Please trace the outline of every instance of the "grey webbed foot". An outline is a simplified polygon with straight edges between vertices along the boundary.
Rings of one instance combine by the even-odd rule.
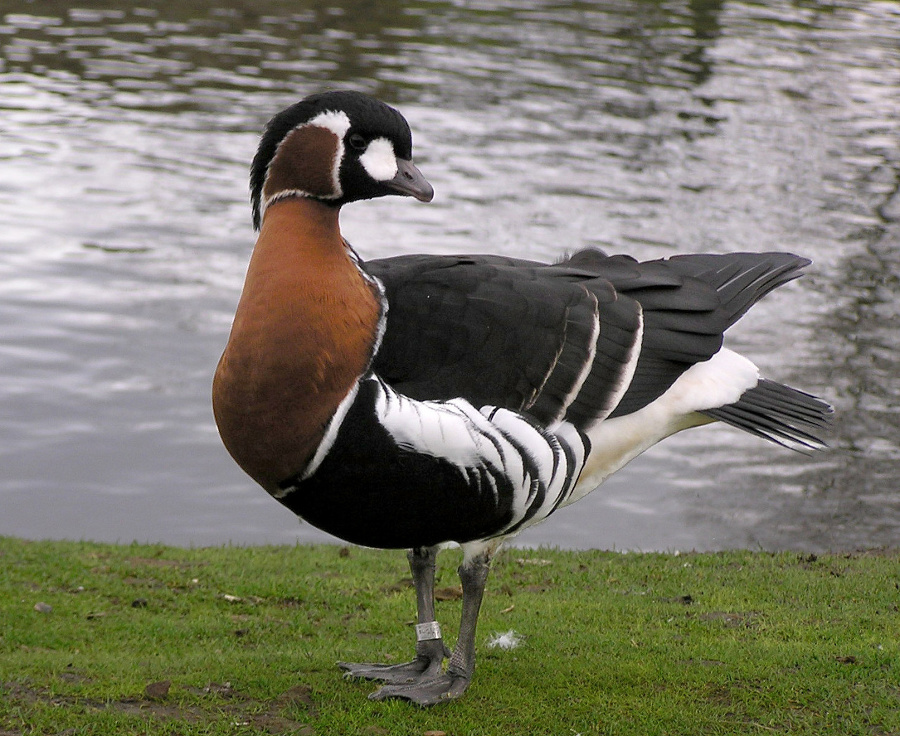
[[[449,651],[443,644],[440,639],[417,643],[417,657],[410,662],[392,665],[384,664],[354,663],[338,663],[339,667],[345,672],[345,677],[379,681],[392,685],[406,685],[425,679],[432,679],[441,674],[443,660],[451,655]]]
[[[380,701],[388,699],[401,699],[423,707],[427,707],[458,698],[465,692],[469,685],[470,678],[445,672],[433,678],[424,678],[412,684],[402,685],[387,685],[368,696],[370,700]]]
[[[421,676],[424,669],[418,659],[407,663],[394,665],[362,663],[351,663],[339,662],[337,666],[345,672],[345,677],[349,679],[361,679],[378,681],[393,684],[413,683]]]
[[[439,627],[434,618],[434,558],[438,548],[421,548],[410,550],[408,557],[417,595],[418,613],[416,659],[409,663],[394,665],[356,664],[343,663],[339,665],[349,676],[385,682],[384,686],[369,696],[371,700],[401,699],[425,707],[459,698],[467,689],[475,669],[475,635],[477,622],[492,557],[503,541],[498,538],[485,543],[480,542],[463,545],[463,562],[459,569],[463,595],[460,628],[456,647],[451,655],[443,644]],[[450,655],[447,671],[443,671],[443,660]]]

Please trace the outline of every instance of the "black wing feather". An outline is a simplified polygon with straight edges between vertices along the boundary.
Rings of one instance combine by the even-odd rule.
[[[418,399],[466,398],[477,406],[493,405],[527,413],[545,426],[564,417],[582,428],[604,417],[631,414],[661,396],[690,365],[710,359],[722,346],[723,333],[767,292],[797,277],[809,260],[785,253],[684,255],[642,263],[623,255],[609,257],[597,250],[584,250],[555,265],[499,256],[404,256],[370,261],[363,267],[383,283],[389,306],[386,331],[373,365],[375,371],[401,392]],[[761,382],[759,390],[751,390],[736,404],[707,412],[714,417],[774,440],[810,445],[822,423],[824,404],[798,400],[799,392],[780,395],[771,382]],[[627,367],[639,348],[640,353],[627,387]]]
[[[619,302],[611,284],[592,270],[566,262],[553,265],[496,256],[436,256],[416,255],[366,261],[364,268],[383,283],[388,304],[386,331],[372,368],[395,388],[416,399],[466,398],[476,406],[493,405],[527,413],[544,425],[562,418],[566,407],[573,399],[573,391],[588,370],[585,399],[573,406],[573,420],[596,419],[597,407],[609,404],[618,373],[622,373],[638,322],[638,306],[629,300]],[[599,317],[600,333],[595,328]]]
[[[639,264],[643,278],[620,278],[617,272],[609,277],[615,288],[640,302],[644,311],[644,331],[641,353],[631,386],[611,416],[625,415],[636,411],[662,395],[686,369],[695,363],[708,360],[721,348],[724,334],[751,306],[773,289],[797,277],[809,261],[789,253],[732,253],[685,255]]]

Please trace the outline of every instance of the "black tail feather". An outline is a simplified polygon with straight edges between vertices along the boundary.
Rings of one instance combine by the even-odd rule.
[[[821,434],[830,426],[833,409],[830,405],[814,396],[773,381],[763,379],[754,387],[745,392],[736,403],[704,411],[706,415],[783,446],[800,451],[821,449],[826,446]]]

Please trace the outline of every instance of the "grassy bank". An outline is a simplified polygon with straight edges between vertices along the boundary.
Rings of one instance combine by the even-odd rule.
[[[900,734],[900,553],[821,557],[743,552],[671,555],[509,550],[497,558],[479,628],[479,662],[474,683],[462,700],[424,711],[399,702],[373,703],[365,699],[373,684],[342,680],[335,661],[399,661],[412,653],[414,601],[403,554],[331,547],[179,549],[162,547],[31,542],[0,538],[0,734],[305,734],[355,736],[422,734],[700,734]],[[452,640],[459,613],[455,552],[446,552],[440,560],[438,617]],[[490,635],[511,630],[525,637],[518,649],[488,648]]]

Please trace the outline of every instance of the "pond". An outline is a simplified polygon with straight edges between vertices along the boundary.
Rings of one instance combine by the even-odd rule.
[[[585,244],[646,259],[693,251],[789,249],[815,260],[806,276],[763,301],[729,333],[729,345],[755,360],[766,375],[824,397],[838,410],[829,450],[809,458],[718,425],[683,433],[652,449],[584,500],[523,535],[519,542],[579,548],[843,550],[900,543],[900,38],[900,8],[895,2],[723,2],[712,0],[573,2],[541,0],[460,3],[451,0],[221,3],[91,3],[89,10],[54,0],[10,0],[0,16],[0,533],[25,537],[164,542],[185,545],[315,542],[328,538],[297,520],[244,477],[221,447],[210,413],[211,374],[227,335],[252,243],[246,172],[262,127],[273,113],[314,90],[361,88],[401,108],[413,127],[416,161],[438,192],[432,204],[393,199],[348,206],[342,215],[343,231],[364,258],[412,252],[493,252],[551,261]]]

